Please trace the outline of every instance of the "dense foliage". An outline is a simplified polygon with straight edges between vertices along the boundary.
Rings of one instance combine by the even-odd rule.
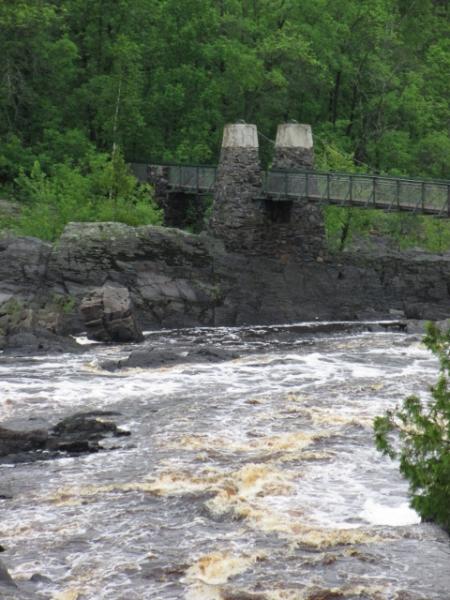
[[[446,178],[449,174],[450,8],[447,0],[263,0],[1,0],[0,13],[0,185],[10,189],[22,169],[29,176],[37,160],[45,175],[62,177],[60,165],[82,171],[95,151],[111,155],[113,148],[120,147],[126,160],[216,162],[223,124],[240,119],[257,123],[264,136],[262,150],[266,164],[270,162],[272,138],[278,123],[291,119],[313,124],[319,167],[324,168]]]
[[[354,250],[361,246],[366,249],[374,249],[378,246],[382,245],[392,250],[424,249],[436,253],[448,252],[450,248],[450,223],[445,219],[434,218],[406,212],[401,213],[380,211],[375,209],[348,208],[331,205],[324,208],[325,225],[328,247],[331,252],[340,252],[349,248]]]
[[[450,330],[443,332],[430,323],[424,342],[429,349],[439,357],[441,373],[437,384],[431,388],[431,401],[425,402],[414,396],[407,398],[402,406],[375,420],[376,443],[379,450],[393,458],[400,457],[400,470],[409,482],[412,499],[411,504],[425,520],[434,520],[450,532],[450,392],[449,385],[450,363]],[[397,432],[399,437],[392,437],[392,432]]]
[[[21,173],[17,179],[17,193],[21,195],[23,205],[18,217],[14,216],[4,225],[23,234],[53,241],[58,238],[68,221],[118,221],[131,225],[162,224],[162,211],[157,208],[152,200],[151,190],[148,185],[139,185],[135,178],[129,174],[127,166],[120,154],[116,153],[112,159],[105,154],[95,153],[90,156],[85,164],[78,166],[59,164],[53,165],[50,176],[44,172],[39,162],[35,162],[29,175]]]

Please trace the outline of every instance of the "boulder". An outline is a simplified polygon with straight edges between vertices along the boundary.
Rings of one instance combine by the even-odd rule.
[[[50,429],[16,430],[0,427],[0,462],[16,463],[55,458],[61,455],[61,452],[72,455],[96,452],[102,448],[100,442],[107,437],[121,437],[131,435],[128,431],[121,430],[109,417],[117,415],[118,413],[95,411],[96,412],[80,413],[65,418]]]
[[[112,421],[108,417],[117,415],[119,413],[109,412],[95,411],[88,413],[79,413],[71,416],[61,421],[54,427],[50,431],[46,446],[48,450],[64,451],[72,453],[95,452],[100,449],[99,442],[106,437],[122,437],[131,435],[128,431],[122,430]]]
[[[81,301],[80,309],[87,331],[88,338],[104,342],[137,342],[142,341],[143,337],[142,333],[138,327],[132,312],[132,306],[130,294],[127,288],[106,285],[94,290]]]

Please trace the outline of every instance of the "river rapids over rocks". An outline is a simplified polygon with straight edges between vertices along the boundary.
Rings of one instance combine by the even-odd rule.
[[[337,334],[287,326],[281,327],[195,329],[147,333],[146,343],[157,349],[206,343],[235,352],[240,357],[218,363],[183,363],[165,367],[121,369],[111,372],[101,368],[102,362],[124,358],[136,347],[92,344],[85,354],[20,358],[0,357],[1,423],[6,426],[28,423],[35,427],[84,411],[115,411],[117,424],[132,433],[128,438],[106,440],[100,453],[17,464],[0,464],[1,556],[18,587],[3,592],[2,598],[69,600],[391,600],[450,600],[450,546],[448,536],[434,525],[424,523],[408,505],[407,485],[395,464],[374,450],[372,420],[413,392],[427,398],[429,386],[437,380],[438,364],[416,336],[382,329],[378,332],[344,329]]]

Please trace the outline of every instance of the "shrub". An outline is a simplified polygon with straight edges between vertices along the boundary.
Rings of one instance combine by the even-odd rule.
[[[0,136],[0,189],[4,190],[8,190],[14,178],[18,176],[20,168],[30,169],[35,159],[36,158],[31,149],[27,148],[17,136],[13,134]]]
[[[355,239],[367,239],[370,243],[370,236],[382,237],[389,242],[391,246],[403,251],[412,248],[421,248],[427,251],[443,253],[450,250],[450,223],[445,219],[436,219],[430,216],[399,212],[387,213],[380,210],[330,205],[324,208],[324,218],[328,247],[331,252],[343,251],[349,247]]]
[[[387,412],[384,416],[376,418],[374,424],[376,443],[378,450],[392,458],[400,458],[400,470],[409,482],[412,506],[424,520],[433,520],[450,532],[450,392],[449,387],[450,359],[450,329],[446,332],[442,332],[434,324],[428,324],[424,344],[440,359],[440,374],[436,385],[431,388],[431,400],[425,403],[415,396],[408,397],[401,406]],[[398,435],[392,436],[395,431]]]
[[[153,192],[151,186],[139,184],[129,172],[121,155],[118,152],[112,160],[106,155],[93,153],[88,158],[86,163],[78,166],[67,164],[56,164],[48,175],[37,160],[28,176],[22,172],[16,180],[19,196],[23,202],[23,211],[13,227],[19,233],[53,241],[58,238],[68,221],[117,221],[132,225],[161,224],[162,216],[153,199]]]

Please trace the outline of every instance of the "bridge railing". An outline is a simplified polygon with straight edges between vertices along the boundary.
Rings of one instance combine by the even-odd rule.
[[[216,167],[208,165],[185,165],[163,164],[154,165],[147,163],[139,163],[133,162],[128,164],[132,172],[138,180],[144,183],[148,181],[149,177],[149,167],[157,167],[163,170],[168,181],[169,186],[173,189],[191,192],[207,192],[212,191],[215,182],[216,174]]]
[[[144,183],[148,181],[148,163],[140,163],[132,162],[128,163],[129,169],[139,182]]]
[[[350,206],[356,206],[397,211],[402,210],[450,217],[450,181],[425,181],[395,177],[374,176],[361,174],[324,173],[312,171],[271,170],[265,173],[262,194],[276,201],[283,201],[304,198],[321,202]],[[209,165],[161,165],[167,172],[168,183],[172,190],[178,190],[193,193],[211,193],[214,188],[217,168]],[[137,177],[146,181],[147,166],[135,162],[132,167]]]
[[[310,171],[299,172],[285,171],[268,171],[265,176],[264,189],[265,194],[276,200],[288,200],[296,198],[305,198],[329,203],[377,208],[388,210],[402,210],[450,216],[450,182],[425,181],[355,174],[322,173]]]
[[[169,173],[168,180],[170,186],[174,189],[178,189],[186,191],[199,192],[207,192],[212,191],[215,182],[216,174],[216,167],[208,166],[195,166],[171,165],[167,168]]]

